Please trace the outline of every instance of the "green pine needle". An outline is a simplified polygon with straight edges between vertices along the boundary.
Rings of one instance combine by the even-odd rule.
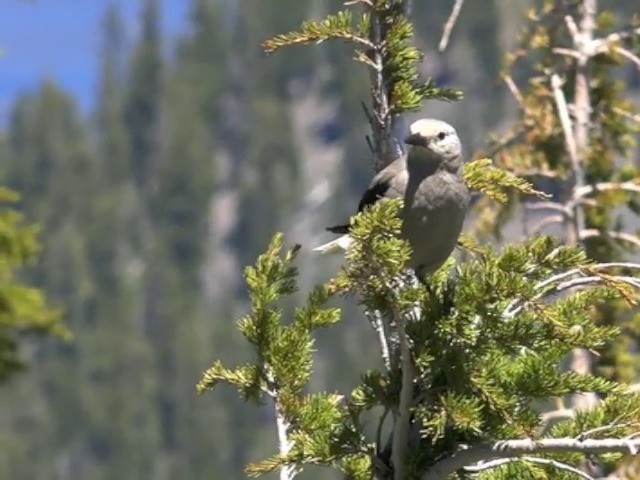
[[[527,181],[503,169],[493,166],[492,160],[484,158],[473,161],[465,165],[464,171],[465,181],[471,190],[479,191],[496,201],[503,204],[507,203],[509,196],[509,191],[517,192],[522,194],[535,196],[541,199],[549,199],[550,197],[545,193],[537,190]]]

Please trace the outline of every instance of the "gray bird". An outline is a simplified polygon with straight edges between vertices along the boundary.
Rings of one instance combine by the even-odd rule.
[[[455,247],[463,225],[470,198],[470,194],[465,184],[462,173],[463,160],[460,141],[454,128],[447,123],[436,119],[421,119],[410,125],[410,135],[404,140],[409,146],[407,153],[390,164],[376,175],[359,203],[358,212],[384,198],[403,198],[401,214],[403,221],[401,234],[411,245],[412,255],[407,265],[421,277],[438,269],[447,259]],[[332,253],[345,250],[350,244],[349,225],[340,225],[327,228],[330,232],[343,234],[340,238],[313,249],[322,253]]]

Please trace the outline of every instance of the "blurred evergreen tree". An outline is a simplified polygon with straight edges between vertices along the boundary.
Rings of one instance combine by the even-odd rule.
[[[22,205],[27,217],[39,220],[46,237],[40,261],[33,267],[30,278],[48,293],[55,304],[61,306],[72,331],[81,339],[90,328],[91,306],[96,291],[91,280],[91,269],[86,256],[88,243],[82,229],[92,220],[89,202],[97,179],[96,171],[89,155],[87,133],[72,99],[50,82],[45,82],[37,91],[22,96],[17,102],[11,115],[7,136],[8,141],[7,182],[24,195]],[[76,447],[82,434],[73,426],[84,419],[82,393],[87,383],[84,359],[91,355],[80,341],[66,346],[47,345],[37,349],[38,366],[12,393],[7,403],[21,407],[19,416],[11,420],[21,445],[38,431],[38,442],[45,446],[39,462],[9,462],[7,468],[13,478],[43,478],[47,466],[64,457],[75,459],[79,457]],[[28,427],[20,429],[15,422],[24,422]]]
[[[130,172],[128,144],[128,135],[123,118],[123,108],[126,79],[124,24],[118,7],[115,2],[111,2],[108,6],[104,16],[100,72],[99,76],[100,82],[96,113],[99,148],[101,153],[101,168],[105,186],[109,187],[127,180]]]
[[[88,381],[83,396],[87,416],[86,435],[91,468],[86,475],[92,478],[139,478],[156,469],[161,455],[158,411],[152,407],[158,383],[155,374],[153,348],[145,334],[141,313],[143,284],[140,273],[142,236],[141,219],[144,215],[132,175],[132,162],[124,119],[125,56],[122,19],[116,4],[111,3],[104,16],[99,96],[96,114],[97,148],[94,155],[102,179],[95,189],[90,202],[93,217],[82,233],[88,240],[87,258],[91,266],[96,293],[90,314],[91,328],[82,336],[81,343],[92,355],[86,361]]]
[[[241,137],[235,139],[242,144],[229,146],[230,151],[237,152],[234,159],[238,173],[236,186],[239,194],[238,219],[232,241],[241,265],[248,264],[268,241],[274,225],[281,224],[293,211],[300,194],[298,190],[299,158],[296,151],[291,120],[291,108],[288,89],[292,78],[310,71],[311,59],[307,56],[295,56],[287,61],[267,59],[257,46],[271,32],[276,31],[292,20],[302,19],[310,3],[306,1],[292,2],[288,0],[279,0],[268,5],[256,0],[238,4],[238,23],[231,33],[232,52],[238,65],[232,71],[231,82],[239,81],[245,87],[241,97],[244,115],[239,126]]]
[[[131,149],[132,171],[136,184],[144,194],[148,194],[153,187],[157,165],[160,153],[161,117],[163,86],[162,43],[160,20],[160,5],[158,0],[143,0],[141,15],[141,34],[135,46],[129,69],[128,89],[125,107],[126,129],[129,135]]]

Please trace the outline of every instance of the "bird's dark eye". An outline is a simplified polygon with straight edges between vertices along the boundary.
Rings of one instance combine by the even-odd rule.
[[[444,132],[440,132],[437,134],[437,138],[440,140],[442,140],[446,137],[446,133]]]

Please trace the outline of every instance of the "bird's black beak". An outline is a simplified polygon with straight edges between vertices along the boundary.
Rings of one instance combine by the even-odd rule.
[[[418,146],[427,147],[428,143],[428,139],[425,137],[417,133],[415,133],[410,135],[404,139],[404,143],[409,144],[407,145]]]

